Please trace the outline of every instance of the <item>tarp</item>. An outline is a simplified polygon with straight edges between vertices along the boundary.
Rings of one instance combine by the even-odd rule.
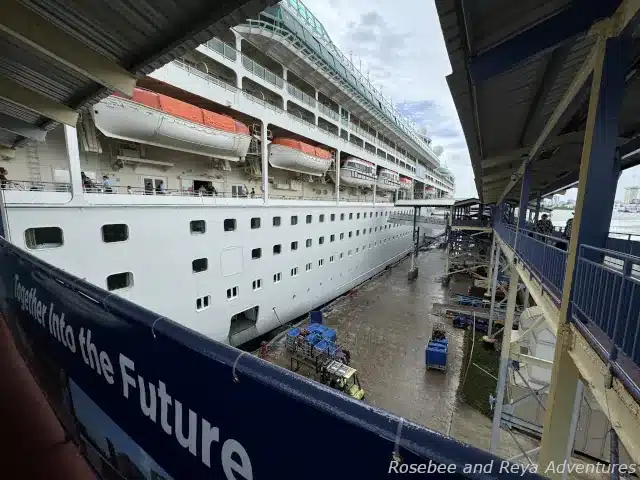
[[[462,477],[489,478],[521,478],[521,470],[489,455],[349,397],[227,345],[216,343],[163,317],[46,264],[0,239],[0,308],[18,346],[35,371],[61,419],[74,419],[67,424],[72,440],[97,450],[123,478],[133,478],[129,472],[136,470],[148,478],[201,479],[210,478],[245,479],[259,478],[297,479],[326,479],[325,469],[309,469],[306,455],[291,455],[290,443],[297,438],[291,428],[282,428],[282,422],[294,416],[297,425],[313,425],[313,434],[304,440],[307,447],[348,452],[349,461],[340,466],[340,478],[380,478],[395,474],[392,456],[395,448],[402,460],[395,468],[423,468],[434,477],[448,470]]]

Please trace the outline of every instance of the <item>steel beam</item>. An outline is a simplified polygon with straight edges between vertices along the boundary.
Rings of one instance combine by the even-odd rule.
[[[540,465],[543,469],[552,462],[557,465],[563,461],[568,440],[571,434],[571,417],[578,380],[578,367],[570,355],[569,339],[571,332],[569,325],[571,304],[575,283],[575,269],[580,243],[603,248],[607,240],[619,170],[619,158],[616,154],[616,142],[619,118],[624,91],[625,79],[631,55],[631,36],[612,36],[617,27],[617,23],[608,22],[596,43],[593,59],[593,75],[590,94],[585,137],[580,168],[578,190],[573,226],[567,253],[566,271],[564,280],[555,355],[540,454]],[[554,474],[551,478],[560,478],[561,474]]]
[[[89,47],[22,4],[17,0],[4,0],[0,5],[0,30],[11,37],[102,85],[107,88],[131,96],[136,83],[136,77],[132,75],[113,61],[97,53]]]
[[[0,75],[0,98],[23,107],[45,117],[60,123],[76,127],[79,113],[68,107],[20,85],[6,77]]]
[[[45,140],[47,132],[19,119],[0,113],[0,130],[4,130],[29,139],[42,142]]]
[[[531,170],[532,166],[531,162],[527,162],[526,166],[522,180],[519,208],[518,224],[518,228],[521,229],[525,227],[526,223],[526,213],[529,201],[529,195],[531,180]]]

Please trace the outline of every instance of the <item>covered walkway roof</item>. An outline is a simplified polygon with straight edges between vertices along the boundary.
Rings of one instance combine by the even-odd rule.
[[[10,155],[12,147],[19,146],[28,139],[43,141],[47,132],[59,123],[75,126],[81,110],[115,91],[131,96],[137,78],[149,73],[249,17],[255,16],[266,7],[275,4],[277,0],[233,0],[221,1],[199,0],[99,0],[84,2],[69,0],[1,0],[0,5],[0,151],[3,155]]]
[[[517,198],[519,189],[513,189],[504,197],[507,186],[513,186],[519,179],[524,154],[533,159],[530,195],[549,194],[577,182],[586,118],[595,41],[594,24],[618,12],[616,28],[621,30],[634,24],[637,0],[461,0],[435,0],[453,72],[447,78],[469,149],[479,196],[485,203]],[[634,153],[640,146],[640,103],[636,99],[640,89],[640,76],[636,74],[640,57],[640,44],[633,30],[633,59],[627,73],[618,137],[623,169],[640,163]]]

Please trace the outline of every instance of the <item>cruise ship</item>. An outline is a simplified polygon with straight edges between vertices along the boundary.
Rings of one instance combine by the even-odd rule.
[[[412,249],[412,227],[394,221],[394,214],[411,212],[394,205],[398,199],[452,198],[455,187],[453,175],[439,160],[443,150],[406,119],[334,45],[320,21],[298,0],[286,0],[199,46],[140,80],[132,98],[110,95],[82,114],[77,127],[57,126],[40,141],[28,140],[2,159],[2,233],[9,241],[52,264],[216,340],[239,346],[341,295],[405,256]]]

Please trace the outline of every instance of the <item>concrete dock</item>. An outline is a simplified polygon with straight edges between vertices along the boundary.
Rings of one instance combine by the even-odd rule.
[[[449,321],[434,314],[433,305],[447,303],[450,292],[462,292],[468,280],[459,278],[447,287],[441,285],[445,259],[444,250],[431,250],[420,255],[418,259],[419,275],[415,281],[407,281],[410,260],[406,259],[334,302],[324,313],[324,323],[337,331],[338,343],[351,352],[351,365],[358,370],[359,379],[366,393],[366,402],[422,425],[484,450],[489,450],[491,434],[491,419],[458,400],[457,395],[463,362],[465,330],[454,329]],[[449,340],[448,368],[446,372],[425,369],[425,346],[431,336],[433,323],[438,321],[445,323]],[[284,336],[270,345],[265,359],[290,369],[290,358],[284,347]],[[508,433],[503,429],[498,456],[507,458],[520,454],[520,450]],[[518,442],[527,450],[537,446],[537,442],[526,437],[517,435]],[[298,373],[317,380],[312,368],[302,365]],[[479,373],[471,370],[467,382],[473,382],[473,377]]]

